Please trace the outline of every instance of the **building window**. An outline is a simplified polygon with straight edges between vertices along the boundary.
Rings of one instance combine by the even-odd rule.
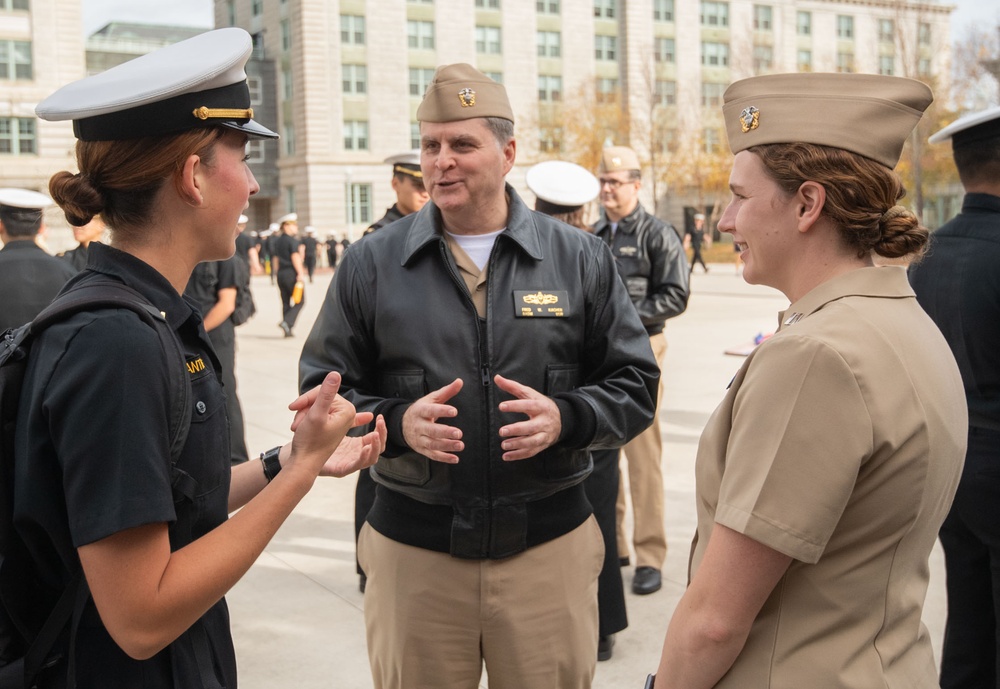
[[[251,35],[252,41],[252,59],[265,59],[264,46],[264,42],[262,33],[256,33]]]
[[[282,69],[282,90],[283,100],[287,101],[292,99],[293,95],[293,81],[290,68],[286,67]]]
[[[838,52],[837,57],[837,66],[836,71],[842,73],[854,73],[854,54],[849,52]]]
[[[32,55],[32,45],[30,41],[0,40],[0,79],[15,80],[31,80],[33,76]]]
[[[920,45],[930,46],[931,42],[931,24],[922,22],[918,26],[918,41]]]
[[[675,46],[675,39],[671,38],[657,37],[654,40],[654,61],[662,63],[673,63],[676,57]]]
[[[260,16],[263,12],[263,0],[252,0],[251,5],[251,10],[252,16],[256,17]]]
[[[262,81],[260,77],[254,76],[247,76],[247,82],[250,100],[251,105],[261,105],[263,96],[262,91]]]
[[[596,100],[599,102],[615,102],[618,90],[618,80],[613,78],[599,78],[596,82]]]
[[[812,50],[797,50],[797,70],[800,72],[812,72]]]
[[[538,75],[538,100],[541,102],[557,102],[561,101],[562,84],[562,77],[550,75]]]
[[[235,0],[227,0],[226,7],[227,18],[228,26],[234,26],[236,23],[236,15]],[[2,7],[2,2],[0,2],[0,7]]]
[[[595,35],[595,59],[612,61],[616,59],[617,38],[613,36],[599,35]]]
[[[707,128],[703,130],[704,148],[705,153],[711,155],[719,153],[721,149],[721,135],[719,130],[715,128]]]
[[[342,90],[344,95],[365,95],[367,92],[367,68],[365,65],[353,64],[344,64],[342,67]]]
[[[420,49],[433,50],[435,47],[434,23],[426,21],[417,21],[411,20],[407,22],[407,35],[408,47],[412,49]]]
[[[252,164],[265,162],[265,148],[263,139],[250,139],[246,145],[246,150],[247,162]]]
[[[500,0],[475,0],[475,8],[489,9],[500,10]]]
[[[724,27],[728,26],[729,6],[729,2],[719,2],[708,0],[702,0],[700,14],[700,22],[702,26],[719,27]]]
[[[918,61],[918,76],[925,77],[929,77],[931,74],[931,60],[928,58],[920,58]]]
[[[22,155],[37,154],[36,137],[36,124],[34,119],[10,117],[0,117],[0,154],[9,155]]]
[[[421,144],[420,126],[419,122],[411,122],[410,127],[410,145],[412,149],[421,149]]]
[[[350,224],[362,224],[369,225],[372,221],[372,186],[369,184],[350,184],[348,192],[349,196],[348,201]]]
[[[502,72],[485,72],[484,74],[489,78],[499,84],[503,84],[503,76]]]
[[[773,25],[773,11],[771,6],[758,5],[754,5],[753,12],[753,28],[757,31],[768,32],[772,31]]]
[[[560,14],[560,0],[536,0],[536,11],[540,14],[549,14],[556,15]]]
[[[561,56],[561,32],[538,31],[537,34],[537,53],[539,57],[550,57],[557,58]]]
[[[415,97],[423,97],[427,88],[433,79],[434,69],[426,68],[409,68],[409,95]]]
[[[287,155],[294,155],[296,147],[295,136],[295,130],[294,125],[290,123],[286,123],[282,128],[281,139],[284,145],[284,153]]]
[[[677,87],[676,82],[664,80],[656,80],[654,88],[654,104],[661,106],[671,106],[676,105],[676,95]]]
[[[653,0],[653,17],[654,21],[661,21],[670,22],[674,21],[674,0]]]
[[[702,107],[714,107],[721,106],[723,101],[723,95],[727,87],[727,84],[708,82],[702,82],[702,94],[701,103]]]
[[[729,45],[724,43],[703,42],[701,48],[701,64],[704,66],[728,66],[729,62]]]
[[[501,31],[499,27],[489,26],[475,26],[476,52],[480,54],[491,54],[498,55],[502,53],[501,42]]]
[[[366,40],[365,33],[365,17],[357,15],[340,15],[341,39],[342,44],[356,45],[363,46]]]
[[[612,19],[616,17],[616,10],[617,0],[594,0],[594,17]]]
[[[545,153],[561,153],[561,143],[563,135],[561,128],[556,127],[549,129],[544,129],[540,132],[539,139],[539,151]]]
[[[294,186],[286,186],[284,189],[285,205],[288,213],[296,212],[297,208],[295,190]]]
[[[287,53],[291,48],[292,42],[290,22],[288,19],[282,19],[280,23],[280,27],[282,51]]]
[[[29,0],[0,0],[0,10],[5,10],[9,11],[14,10],[29,10]]]
[[[878,73],[881,75],[886,75],[890,76],[894,75],[894,56],[886,56],[884,55],[879,57],[879,69]]]
[[[843,15],[837,15],[837,37],[840,39],[854,39],[854,20],[853,16]]]
[[[753,67],[755,72],[766,72],[772,70],[774,62],[773,57],[773,48],[769,46],[755,45],[753,52]]]
[[[895,39],[895,27],[893,19],[878,19],[878,40],[881,42],[893,43]]]
[[[797,34],[801,36],[807,36],[811,35],[812,17],[811,12],[801,11],[797,11]]]
[[[369,146],[368,135],[368,121],[344,121],[344,150],[368,150]]]

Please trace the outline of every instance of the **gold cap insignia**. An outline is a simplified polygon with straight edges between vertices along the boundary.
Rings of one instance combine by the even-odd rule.
[[[746,133],[759,127],[759,110],[754,106],[750,106],[743,109],[740,115],[742,133]]]
[[[610,160],[614,166],[620,166],[622,163],[622,159],[619,157],[614,157]]]
[[[462,107],[473,107],[476,103],[476,92],[472,89],[467,87],[458,92],[458,97]]]

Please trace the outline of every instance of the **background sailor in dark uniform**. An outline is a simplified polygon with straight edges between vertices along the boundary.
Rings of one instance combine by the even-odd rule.
[[[616,506],[620,480],[618,449],[606,450],[592,450],[593,471],[584,481],[584,488],[601,532],[605,548],[604,562],[598,580],[599,639],[597,657],[599,661],[609,660],[612,656],[615,639],[614,634],[628,627],[624,589],[618,555],[616,516]],[[596,177],[581,166],[563,161],[545,161],[530,168],[525,179],[527,186],[536,196],[534,209],[587,232],[591,231],[585,220],[587,205],[600,194],[600,186]]]
[[[310,283],[312,283],[317,263],[317,253],[319,242],[316,238],[316,230],[311,226],[306,226],[303,237],[301,237],[301,244],[304,249],[303,258],[304,266]]]
[[[0,331],[29,322],[53,299],[68,279],[77,272],[68,263],[48,254],[33,241],[44,226],[43,209],[53,204],[52,200],[44,194],[24,189],[0,188],[0,238],[4,245],[0,255]]]
[[[397,198],[396,203],[388,209],[383,217],[368,228],[364,234],[372,232],[394,221],[420,210],[428,202],[429,197],[424,187],[420,164],[420,152],[415,150],[389,157],[384,162],[393,166],[393,176],[391,184]]]
[[[91,242],[100,242],[106,229],[104,223],[100,216],[95,216],[91,221],[82,226],[72,226],[73,235],[78,244],[76,248],[62,252],[58,256],[66,261],[78,272],[83,270],[86,266]]]
[[[429,198],[423,183],[423,178],[420,166],[420,152],[416,150],[390,157],[383,161],[393,166],[392,187],[396,194],[397,200],[386,212],[382,218],[365,230],[366,235],[387,225],[392,222],[420,210],[425,205]],[[356,541],[375,498],[376,484],[367,472],[359,472],[355,498],[355,529]],[[358,563],[356,567],[359,575],[359,589],[364,592],[367,578]]]
[[[961,118],[929,138],[933,144],[951,139],[954,159],[966,193],[960,214],[931,235],[927,256],[910,268],[910,281],[920,303],[942,331],[955,356],[964,383],[969,413],[968,449],[960,482],[950,511],[941,528],[940,538],[945,554],[948,613],[941,656],[941,689],[997,687],[998,636],[996,619],[1000,619],[1000,278],[1000,106]]]

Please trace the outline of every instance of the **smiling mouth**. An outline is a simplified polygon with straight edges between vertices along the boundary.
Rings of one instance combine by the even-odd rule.
[[[737,250],[741,253],[747,249],[747,247],[746,243],[739,242],[735,242],[734,244]]]

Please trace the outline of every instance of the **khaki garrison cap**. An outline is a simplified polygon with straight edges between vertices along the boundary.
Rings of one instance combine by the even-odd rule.
[[[514,116],[504,87],[470,65],[462,62],[438,68],[416,113],[417,121],[443,123],[483,117],[498,117],[514,122]]]
[[[808,143],[844,149],[871,159],[891,169],[897,164],[905,141],[933,99],[930,88],[919,81],[891,76],[840,73],[799,73],[758,76],[735,82],[725,91],[723,110],[730,147],[734,154],[757,145],[777,143]]]
[[[641,170],[641,166],[638,158],[636,154],[631,148],[623,146],[612,146],[603,149],[601,157],[600,168],[600,172],[609,172]]]

